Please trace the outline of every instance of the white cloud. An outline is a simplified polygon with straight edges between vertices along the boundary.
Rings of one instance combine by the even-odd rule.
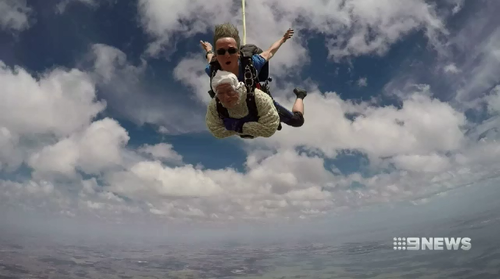
[[[0,170],[5,171],[15,171],[22,162],[23,158],[22,153],[16,148],[19,143],[19,136],[13,133],[5,127],[1,127],[0,130]]]
[[[451,73],[455,74],[460,72],[460,71],[454,63],[452,63],[450,64],[445,66],[443,70],[447,73]]]
[[[446,42],[437,56],[433,53],[427,53],[417,58],[408,53],[398,72],[386,86],[387,93],[405,99],[405,93],[412,93],[405,89],[409,84],[422,83],[432,84],[434,90],[433,95],[442,100],[447,100],[456,110],[475,114],[474,121],[478,120],[477,116],[483,115],[489,101],[494,103],[494,95],[488,98],[488,95],[494,93],[493,88],[500,83],[500,73],[499,69],[500,61],[500,33],[496,27],[500,22],[496,15],[499,5],[499,1],[489,0],[479,2],[475,1],[447,0],[442,3],[453,6],[452,12],[446,12],[450,17],[457,13],[465,7],[459,16],[455,15],[454,23]],[[417,46],[415,50],[421,48]]]
[[[51,146],[47,146],[43,148],[40,152],[33,154],[29,160],[29,165],[37,171],[42,172],[56,172],[65,175],[69,176],[73,176],[75,173],[76,162],[77,162],[79,156],[77,144],[73,141],[66,139],[59,142]]]
[[[205,175],[203,171],[187,166],[179,168],[171,168],[165,167],[158,161],[142,161],[132,166],[126,171],[114,173],[110,173],[107,179],[111,185],[110,189],[118,193],[132,197],[146,197],[152,201],[172,197],[199,197],[212,196],[222,194],[222,188],[209,177]]]
[[[257,219],[277,216],[294,218],[296,214],[314,215],[323,213],[332,208],[331,194],[321,190],[323,184],[333,176],[322,168],[323,160],[319,158],[309,158],[289,151],[266,159],[257,167],[244,174],[231,169],[211,170],[196,169],[189,165],[177,167],[166,167],[158,161],[141,161],[121,171],[110,171],[105,173],[103,187],[98,187],[95,179],[85,180],[81,182],[75,181],[65,187],[77,190],[78,196],[71,195],[57,184],[35,180],[24,183],[16,183],[12,188],[13,182],[3,181],[0,187],[5,190],[0,196],[0,200],[11,198],[14,194],[20,203],[31,208],[39,208],[43,210],[54,210],[78,216],[90,210],[101,215],[119,217],[119,212],[132,212],[147,215],[152,213],[170,218],[196,218],[225,220],[234,219]],[[134,202],[126,203],[120,196],[125,196]],[[43,190],[42,185],[50,185],[50,191]],[[290,168],[282,166],[286,159],[287,164]],[[32,204],[24,204],[29,200]],[[116,207],[122,208],[115,212]],[[41,200],[45,201],[42,205]]]
[[[449,3],[455,5],[452,10],[452,14],[456,14],[462,10],[465,4],[465,0],[448,0]]]
[[[437,151],[444,152],[457,150],[461,148],[463,143],[463,135],[462,126],[466,124],[465,116],[461,113],[454,110],[449,104],[430,98],[426,92],[413,91],[413,95],[404,101],[401,110],[391,106],[383,107],[371,106],[367,103],[355,104],[341,100],[335,93],[326,93],[322,96],[312,91],[305,101],[305,125],[299,128],[295,128],[284,125],[284,129],[268,140],[256,140],[252,142],[271,146],[294,147],[303,146],[323,152],[325,156],[336,157],[336,150],[349,149],[354,149],[362,151],[372,157],[384,157],[410,153],[421,154]],[[345,113],[355,113],[359,115],[352,121],[345,117]],[[280,101],[280,103],[288,107],[292,106],[291,102]]]
[[[465,66],[468,70],[464,72],[461,88],[457,91],[457,100],[464,102],[470,101],[479,97],[492,87],[492,85],[496,84],[500,81],[499,77],[500,73],[500,31],[491,31],[482,41],[476,45],[470,47],[472,52],[465,52],[467,60]],[[473,31],[463,30],[464,34],[460,34],[460,36],[464,36]],[[485,24],[492,24],[489,22]]]
[[[141,60],[141,64],[137,66],[130,64],[127,60],[126,54],[116,48],[101,44],[94,44],[88,58],[93,62],[92,75],[99,87],[102,95],[106,100],[111,111],[139,125],[152,124],[171,134],[177,134],[197,131],[205,129],[204,120],[205,114],[203,110],[199,110],[190,98],[183,94],[179,94],[183,88],[177,88],[172,86],[160,88],[155,84],[151,84],[145,79],[146,71],[148,66],[145,60]]]
[[[58,138],[65,137],[88,126],[93,118],[105,108],[105,102],[96,101],[94,85],[91,80],[90,76],[85,73],[75,69],[67,71],[59,69],[55,69],[42,75],[37,79],[20,67],[10,68],[0,61],[0,83],[3,89],[2,94],[3,99],[0,103],[0,160],[2,167],[8,167],[15,169],[33,152],[47,144],[54,143]]]
[[[488,111],[494,114],[500,114],[500,85],[497,85],[492,91],[490,95],[488,95],[485,99],[487,103]]]
[[[364,78],[360,78],[357,82],[358,86],[361,87],[366,87],[368,85],[367,80],[367,79],[365,76]]]
[[[399,155],[395,156],[392,160],[395,164],[397,168],[409,171],[420,172],[428,172],[441,173],[450,169],[451,165],[449,159],[441,155],[436,154],[422,155],[413,154],[411,155]]]
[[[42,74],[38,80],[25,70],[19,67],[10,68],[0,61],[0,84],[2,84],[2,102],[0,102],[0,123],[12,132],[18,134],[34,135],[48,133],[52,133],[58,136],[65,136],[88,125],[92,119],[105,108],[105,102],[97,102],[93,82],[88,74],[75,69],[68,71],[58,69]]]
[[[136,82],[139,78],[146,68],[147,64],[145,60],[141,60],[142,64],[137,67],[128,63],[126,54],[116,48],[101,44],[96,44],[92,46],[92,54],[95,55],[94,59],[94,70],[101,83],[108,83],[113,81],[112,79],[118,76],[122,76]]]
[[[264,149],[251,151],[248,156],[245,173],[230,168],[214,170],[204,169],[182,164],[181,159],[170,144],[143,145],[135,152],[124,147],[127,138],[124,130],[114,121],[107,119],[94,122],[83,132],[78,132],[54,145],[45,148],[34,156],[31,162],[37,173],[57,170],[61,173],[71,174],[79,167],[88,173],[103,171],[99,184],[94,178],[85,180],[74,179],[70,187],[79,194],[75,196],[62,188],[58,182],[50,182],[51,177],[34,176],[32,181],[24,183],[3,182],[1,200],[17,200],[24,206],[63,213],[72,216],[92,213],[114,219],[124,215],[142,217],[152,215],[159,218],[220,221],[270,218],[274,217],[305,218],[324,214],[329,211],[421,196],[474,181],[492,173],[478,166],[485,163],[485,157],[492,170],[500,164],[497,160],[500,144],[492,142],[479,146],[472,143],[459,150],[450,147],[453,156],[445,157],[435,152],[440,149],[440,145],[422,146],[421,154],[411,147],[405,152],[395,150],[392,158],[380,160],[373,168],[384,167],[384,160],[394,163],[399,169],[389,173],[366,177],[356,174],[346,176],[332,173],[325,169],[325,159],[312,155],[300,154],[290,149],[279,149],[277,153]],[[426,108],[436,114],[442,104],[430,105],[430,100],[423,98],[419,107],[415,102],[412,107]],[[379,117],[384,108],[369,108],[380,112],[366,113],[366,121],[382,121]],[[155,159],[166,159],[182,165],[168,167]],[[100,149],[81,151],[85,138],[91,147]],[[93,163],[94,169],[85,169],[81,162]],[[375,148],[369,151],[379,156],[388,156]],[[362,189],[350,189],[354,182],[364,185]],[[397,124],[385,132],[400,133],[390,129],[401,129]],[[141,154],[152,155],[151,159],[141,156]],[[373,135],[367,142],[374,144]],[[378,139],[388,139],[384,134]],[[351,134],[351,138],[357,138],[357,134]],[[392,143],[397,149],[397,142]],[[105,168],[118,165],[116,168]]]
[[[4,0],[0,2],[0,27],[5,30],[18,31],[22,31],[30,27],[30,17],[33,12],[32,8],[28,7],[26,0]]]
[[[210,80],[207,74],[205,73],[206,61],[197,58],[193,56],[187,57],[181,60],[174,70],[174,77],[180,81],[195,92],[196,100],[200,100],[206,107],[211,99],[208,91],[210,88]]]
[[[437,16],[433,6],[423,1],[399,1],[395,2],[388,0],[382,1],[346,1],[344,5],[340,4],[340,1],[332,1],[339,5],[340,18],[348,20],[334,27],[330,34],[340,34],[339,38],[331,39],[329,43],[330,56],[340,58],[347,56],[374,53],[381,55],[387,52],[390,46],[404,36],[415,30],[424,30],[431,43],[435,45],[439,45],[439,35],[447,33],[444,27],[442,20]],[[326,8],[323,13],[330,12]]]
[[[213,22],[230,20],[232,18],[230,14],[234,1],[225,0],[214,2],[209,2],[201,0],[186,1],[162,0],[138,0],[138,10],[141,17],[142,26],[147,33],[154,37],[155,41],[149,45],[147,52],[152,55],[156,55],[167,45],[172,44],[171,38],[174,33],[185,38],[190,37],[199,33],[203,33],[212,28]]]
[[[392,84],[403,88],[408,83],[419,83],[423,80],[440,88],[436,93],[439,98],[450,100],[456,108],[464,111],[468,109],[482,110],[481,104],[484,100],[483,97],[496,85],[500,82],[499,76],[500,54],[500,33],[496,27],[500,22],[496,15],[499,5],[498,1],[488,0],[482,2],[457,0],[448,0],[444,3],[453,6],[451,16],[466,7],[461,14],[459,18],[455,16],[452,30],[446,38],[447,40],[438,56],[431,59],[432,53],[425,55],[417,60],[409,56],[407,60],[399,70],[400,74],[393,78]],[[427,62],[422,63],[421,59]]]
[[[325,35],[328,41],[329,58],[337,59],[368,54],[384,54],[390,46],[412,31],[424,30],[432,45],[440,47],[440,36],[447,33],[433,6],[423,1],[406,0],[394,2],[388,0],[380,1],[338,0],[324,1],[316,0],[307,2],[294,0],[284,2],[275,0],[270,1],[258,0],[246,3],[247,42],[256,44],[266,50],[271,44],[280,39],[289,27],[295,28],[296,37],[283,45],[270,63],[273,76],[280,77],[287,74],[293,74],[295,67],[307,63],[309,59],[303,42],[305,36],[302,31],[313,32]],[[215,4],[201,1],[193,1],[180,4],[176,1],[140,0],[139,7],[143,29],[154,39],[148,50],[149,54],[156,55],[165,47],[172,51],[174,32],[183,38],[211,30],[215,24],[230,21],[240,28],[240,36],[243,36],[241,20],[241,7],[237,8],[233,1],[219,1]],[[210,43],[212,38],[206,38]]]
[[[307,2],[292,0],[286,2],[274,0],[270,1],[257,0],[247,3],[246,11],[247,41],[266,49],[283,36],[287,29],[291,27],[295,29],[295,37],[283,44],[270,63],[271,76],[279,79],[288,76],[296,76],[300,73],[296,70],[309,62],[306,44],[307,34],[321,34],[327,38],[327,46],[330,59],[339,59],[370,54],[383,54],[396,42],[412,31],[425,30],[432,45],[441,48],[440,36],[447,33],[433,6],[429,5],[424,1],[401,0],[395,4],[391,1],[311,1]],[[219,2],[215,5],[196,2],[179,5],[173,1],[155,1],[141,0],[139,7],[144,29],[154,40],[148,51],[154,55],[160,54],[162,48],[168,48],[172,53],[174,32],[182,37],[213,30],[215,24],[228,21],[238,26],[242,38],[241,10],[233,3]],[[201,48],[196,57],[190,54],[176,66],[174,76],[188,86],[204,104],[210,100],[207,92],[209,88],[207,75],[203,71],[206,65]],[[213,44],[211,36],[204,39]],[[360,85],[364,84],[362,79]]]
[[[153,215],[171,219],[196,219],[218,221],[270,218],[274,217],[303,218],[320,215],[332,210],[361,206],[373,203],[392,201],[426,195],[475,181],[489,173],[482,173],[477,163],[484,162],[483,155],[490,154],[489,161],[497,166],[499,145],[489,147],[465,149],[448,159],[436,154],[419,156],[415,154],[395,156],[392,161],[403,169],[366,178],[356,174],[346,176],[333,174],[324,168],[324,159],[287,150],[274,153],[267,151],[256,151],[249,154],[245,174],[229,168],[216,170],[201,169],[188,165],[169,167],[158,161],[137,157],[138,161],[131,164],[122,163],[122,169],[106,169],[99,184],[95,179],[75,180],[70,185],[79,195],[73,196],[57,182],[44,182],[36,178],[23,184],[5,181],[0,185],[3,189],[0,200],[10,200],[6,204],[13,206],[13,200],[24,206],[78,216],[91,212],[112,219],[120,218],[123,214],[141,216]],[[160,157],[170,156],[164,150],[173,151],[160,143],[156,154],[150,146],[139,148],[140,153],[148,150]],[[59,160],[61,166],[76,165],[74,157],[70,160]],[[348,188],[354,181],[365,187],[358,190]],[[92,158],[97,165],[102,162],[102,158]],[[49,161],[40,166],[52,166]],[[71,152],[59,153],[68,157]],[[132,202],[127,202],[121,197],[126,197]],[[128,151],[121,149],[123,154]]]
[[[170,162],[178,164],[182,163],[183,157],[174,150],[173,149],[173,145],[164,143],[158,143],[160,144],[152,145],[148,145],[148,144],[141,146],[138,150],[138,152],[148,154],[154,157],[152,158],[165,160],[166,162]]]
[[[122,165],[122,150],[129,139],[127,132],[115,121],[110,119],[103,119],[92,123],[84,132],[77,132],[53,145],[44,147],[40,152],[33,154],[29,161],[29,165],[38,173],[50,172],[59,173],[66,175],[74,175],[77,168],[88,174],[97,174],[109,168]]]

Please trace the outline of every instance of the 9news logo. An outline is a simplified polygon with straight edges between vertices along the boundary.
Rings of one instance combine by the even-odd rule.
[[[412,251],[419,250],[470,250],[472,245],[471,244],[471,238],[467,237],[393,237],[393,250],[408,250]]]

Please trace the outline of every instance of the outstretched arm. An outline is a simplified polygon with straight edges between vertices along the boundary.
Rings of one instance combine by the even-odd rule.
[[[212,46],[209,42],[201,40],[200,39],[200,43],[202,47],[205,51],[206,53],[206,57],[207,63],[210,63],[214,55],[213,51],[213,47]]]
[[[258,89],[255,89],[255,98],[257,109],[259,113],[259,118],[258,122],[248,122],[243,125],[243,134],[247,134],[256,137],[270,137],[276,132],[279,125],[280,121],[279,115],[274,105],[272,98],[267,94]]]
[[[238,135],[238,133],[234,131],[227,130],[222,120],[218,116],[216,103],[214,99],[212,99],[208,106],[207,110],[206,119],[206,123],[207,127],[213,136],[220,139],[222,138],[226,138],[234,135]]]
[[[210,76],[211,67],[210,63],[214,55],[212,45],[208,42],[201,40],[200,39],[200,43],[202,47],[205,51],[206,52],[205,57],[206,55],[207,64],[205,68],[205,71],[208,76]]]
[[[271,46],[268,50],[265,51],[260,54],[262,57],[268,61],[271,59],[281,46],[283,44],[290,38],[292,37],[294,32],[291,28],[287,30],[287,31],[283,36],[283,37],[278,40],[273,44]]]

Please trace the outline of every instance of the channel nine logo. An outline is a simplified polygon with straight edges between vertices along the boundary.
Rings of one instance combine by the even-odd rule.
[[[393,237],[393,250],[408,250],[412,251],[421,250],[471,250],[471,238],[467,237]]]

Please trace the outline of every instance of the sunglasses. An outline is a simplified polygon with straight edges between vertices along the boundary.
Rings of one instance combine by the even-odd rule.
[[[226,49],[221,48],[216,51],[217,55],[225,55],[226,51],[231,55],[235,54],[239,51],[236,48],[232,47],[231,47],[226,50]]]

